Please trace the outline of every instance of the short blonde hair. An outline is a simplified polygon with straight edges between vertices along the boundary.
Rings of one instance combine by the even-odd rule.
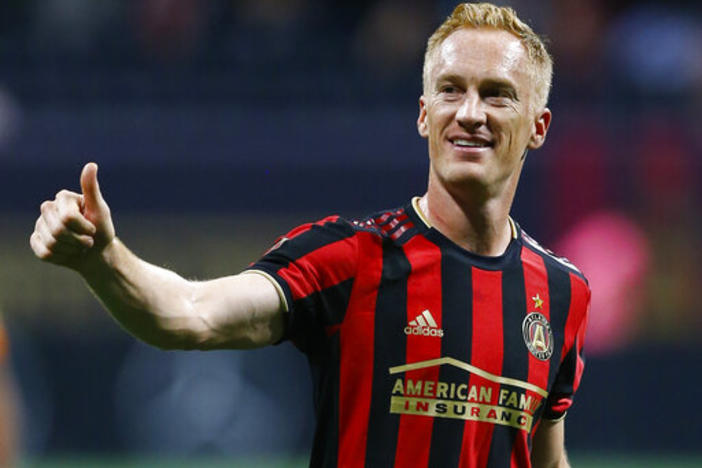
[[[532,64],[532,74],[536,82],[537,104],[545,108],[552,83],[553,66],[552,59],[547,50],[543,39],[532,30],[530,26],[520,20],[513,9],[509,7],[499,7],[490,3],[460,3],[452,13],[436,30],[428,39],[424,60],[423,73],[423,82],[424,92],[428,92],[429,80],[429,65],[432,54],[450,34],[461,28],[492,28],[509,32],[520,39]]]

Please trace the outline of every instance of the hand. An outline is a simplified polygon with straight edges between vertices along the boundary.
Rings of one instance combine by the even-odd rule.
[[[84,166],[80,178],[82,194],[64,190],[57,193],[54,200],[42,202],[41,213],[35,225],[35,229],[30,238],[30,245],[36,256],[41,260],[79,270],[89,258],[96,258],[115,237],[115,232],[109,208],[100,191],[97,176],[97,164],[89,163]]]

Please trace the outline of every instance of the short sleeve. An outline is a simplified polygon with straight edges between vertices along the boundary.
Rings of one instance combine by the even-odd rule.
[[[575,310],[571,312],[573,316],[572,333],[568,330],[570,323],[566,327],[566,335],[570,335],[572,345],[568,348],[559,368],[544,409],[543,418],[551,420],[558,420],[563,418],[573,403],[573,398],[579,387],[585,366],[584,342],[590,306],[590,290],[584,283],[581,288],[573,287],[573,300]]]
[[[272,281],[283,298],[287,312],[284,339],[289,339],[300,349],[309,354],[321,352],[326,338],[343,319],[357,269],[358,255],[357,241],[353,227],[345,220],[335,216],[317,222],[299,226],[277,240],[261,259],[249,266],[245,272],[262,274]]]

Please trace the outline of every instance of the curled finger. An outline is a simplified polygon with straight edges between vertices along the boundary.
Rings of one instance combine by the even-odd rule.
[[[93,236],[96,231],[96,227],[82,214],[81,209],[83,202],[83,195],[63,190],[56,195],[56,211],[59,223],[75,233],[81,235]]]
[[[53,203],[42,210],[42,214],[41,218],[46,226],[46,231],[42,230],[41,234],[49,243],[52,239],[61,244],[71,245],[81,249],[92,247],[93,243],[93,239],[90,235],[73,232],[70,227],[66,225],[66,217],[59,213],[59,203]]]
[[[65,255],[78,255],[85,251],[89,246],[84,245],[75,237],[61,232],[58,236],[52,233],[44,217],[40,217],[35,226],[35,232],[41,242],[50,252]],[[91,244],[92,246],[92,239],[90,239]]]
[[[30,237],[30,245],[33,251],[38,258],[44,261],[59,264],[64,264],[69,260],[65,255],[51,251],[44,242],[40,234],[36,230]]]

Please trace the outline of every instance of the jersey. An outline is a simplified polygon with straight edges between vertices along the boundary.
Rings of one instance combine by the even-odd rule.
[[[387,467],[530,466],[531,437],[542,418],[557,419],[564,416],[579,385],[584,366],[583,343],[590,292],[585,278],[573,265],[542,248],[510,219],[513,237],[505,253],[497,258],[477,255],[459,247],[432,227],[423,216],[415,199],[406,206],[353,221],[334,216],[296,228],[281,239],[248,270],[269,277],[286,304],[286,337],[307,355],[312,371],[317,424],[310,466],[319,467]]]

